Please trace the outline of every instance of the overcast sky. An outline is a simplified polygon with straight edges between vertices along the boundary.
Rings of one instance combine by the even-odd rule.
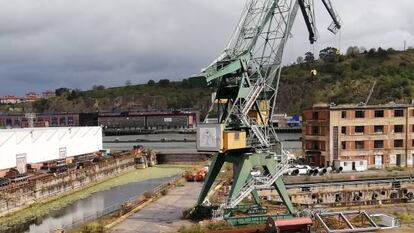
[[[145,83],[150,79],[158,80],[164,78],[175,80],[181,79],[198,72],[202,68],[209,64],[221,53],[236,25],[246,0],[10,0],[0,0],[0,95],[14,94],[22,95],[28,91],[39,91],[63,87],[88,89],[95,85],[116,86],[123,85],[127,79],[134,83]],[[412,0],[332,0],[343,21],[343,29],[340,36],[333,36],[325,30],[331,21],[319,0],[314,0],[317,4],[317,23],[320,34],[320,41],[314,46],[309,46],[307,32],[300,14],[293,30],[293,37],[289,42],[285,54],[285,63],[293,61],[307,51],[318,51],[327,46],[340,47],[344,52],[349,45],[363,46],[367,48],[378,47],[402,49],[404,40],[410,45],[414,45],[414,32],[413,19],[414,5]]]

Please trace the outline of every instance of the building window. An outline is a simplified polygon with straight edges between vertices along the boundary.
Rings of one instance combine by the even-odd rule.
[[[313,112],[312,119],[314,120],[318,120],[319,118],[319,112]]]
[[[319,135],[319,127],[315,126],[313,126],[312,129],[312,135]]]
[[[395,110],[394,111],[394,117],[403,117],[404,115],[404,110],[402,109],[397,109]]]
[[[347,167],[348,166],[347,162],[344,162],[344,167]]]
[[[384,110],[375,110],[375,114],[374,114],[376,118],[379,118],[384,117]]]
[[[414,139],[412,139],[412,147],[414,147]]]
[[[364,118],[365,116],[365,112],[363,111],[355,111],[355,118]]]
[[[69,116],[68,119],[68,125],[72,126],[73,124],[74,126],[74,118],[71,116]]]
[[[414,116],[414,108],[412,111],[412,116]]]
[[[414,125],[412,125],[412,132],[414,132]]]
[[[59,122],[60,126],[65,126],[66,124],[66,118],[64,117],[60,117]]]
[[[384,126],[382,125],[375,125],[374,128],[374,132],[377,133],[384,133]]]
[[[364,164],[364,162],[362,161],[360,161],[360,166],[363,166]]]
[[[346,111],[343,111],[341,112],[341,116],[344,120],[347,116],[347,112]]]
[[[355,133],[364,133],[364,126],[356,126],[355,129]]]
[[[313,141],[311,146],[312,150],[319,150],[319,143],[317,141]]]
[[[345,135],[346,135],[346,128],[347,127],[343,126],[341,128],[341,133]]]
[[[384,148],[384,141],[382,140],[375,140],[374,143],[374,148]]]
[[[394,140],[394,147],[397,148],[402,148],[403,146],[403,140],[401,139],[397,139],[399,140]]]
[[[341,147],[343,150],[347,149],[346,144],[346,142],[344,141],[342,142],[341,143]]]
[[[405,130],[403,130],[403,125],[394,125],[394,133],[401,133]]]
[[[355,148],[358,149],[364,149],[364,141],[356,141],[355,144]]]
[[[56,117],[52,117],[51,124],[53,126],[58,126],[58,118]]]

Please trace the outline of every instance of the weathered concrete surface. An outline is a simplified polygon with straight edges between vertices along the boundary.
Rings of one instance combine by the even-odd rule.
[[[168,192],[168,195],[162,197],[149,205],[139,212],[133,215],[117,226],[110,230],[111,233],[163,233],[176,232],[181,226],[190,224],[189,222],[181,219],[183,210],[193,207],[197,199],[203,183],[187,183],[185,186],[176,188]]]

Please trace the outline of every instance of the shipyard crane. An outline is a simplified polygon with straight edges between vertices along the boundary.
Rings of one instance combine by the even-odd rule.
[[[241,19],[226,48],[220,56],[200,74],[214,91],[214,99],[203,124],[199,124],[197,131],[197,151],[215,152],[208,174],[198,200],[199,207],[209,202],[207,196],[222,167],[225,162],[233,164],[233,182],[229,195],[216,212],[216,218],[222,218],[228,216],[237,208],[242,200],[251,194],[256,203],[255,207],[260,205],[260,200],[257,191],[264,188],[275,187],[282,201],[286,206],[289,214],[294,215],[296,211],[291,202],[283,182],[282,177],[289,167],[289,162],[288,154],[283,148],[272,125],[272,117],[275,110],[282,64],[283,52],[299,9],[304,17],[309,34],[310,43],[314,43],[317,39],[313,0],[247,0]],[[335,34],[341,27],[340,20],[333,8],[330,0],[321,0],[333,20],[328,29]],[[261,176],[251,176],[251,170],[260,166],[264,172]]]

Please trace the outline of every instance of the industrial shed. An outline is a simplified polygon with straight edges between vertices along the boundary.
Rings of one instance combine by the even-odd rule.
[[[57,127],[55,128],[36,128],[14,129],[4,129],[0,130],[0,170],[8,169],[17,166],[18,170],[22,172],[26,164],[41,163],[47,161],[55,160],[73,156],[95,152],[102,149],[102,131],[101,127]]]

